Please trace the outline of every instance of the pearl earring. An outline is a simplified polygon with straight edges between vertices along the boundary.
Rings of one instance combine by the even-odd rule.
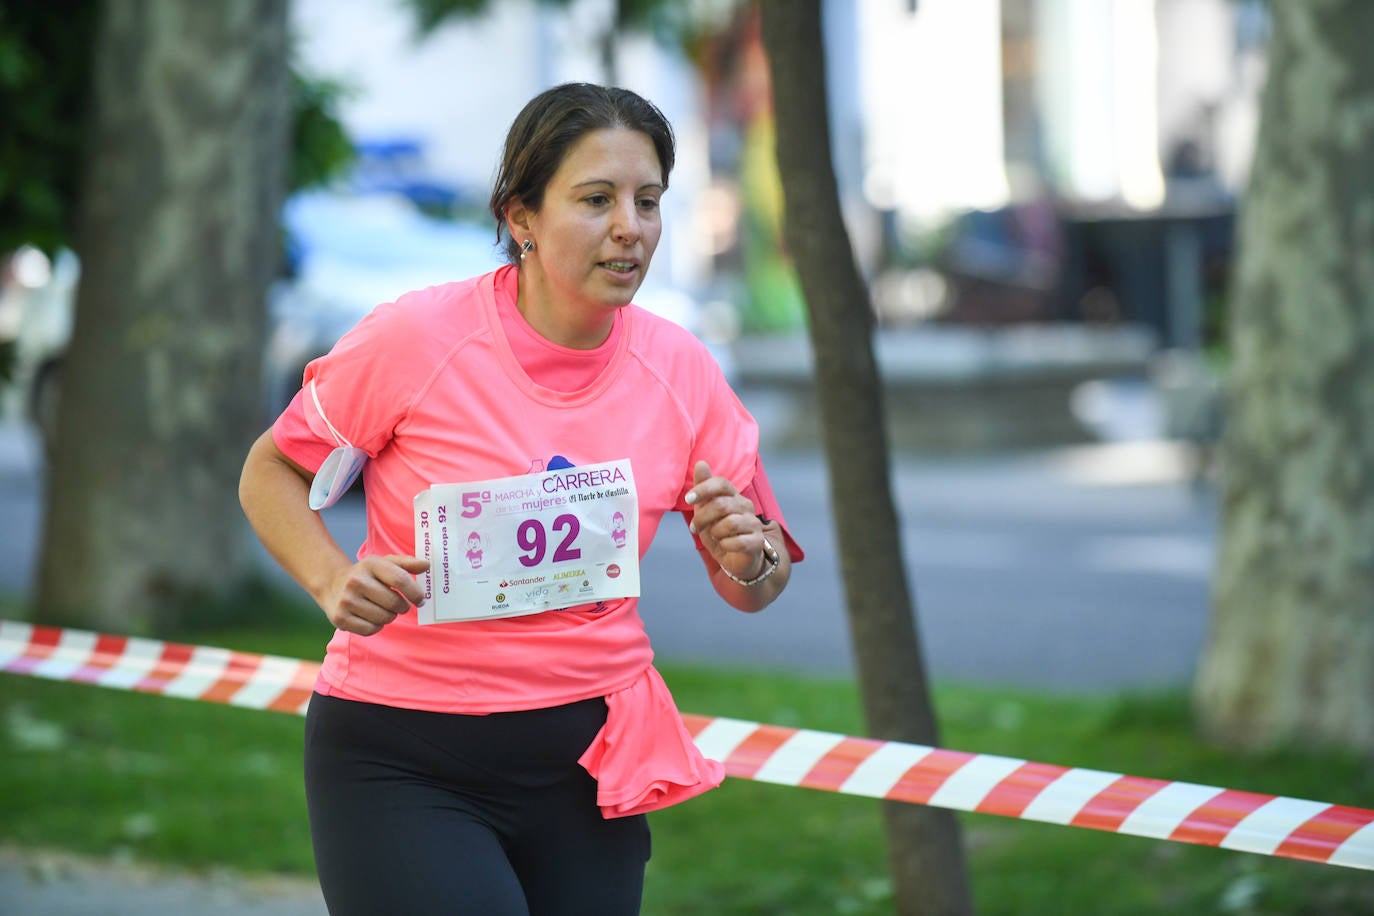
[[[535,245],[532,240],[527,239],[521,243],[521,260],[524,260],[527,254],[531,252],[535,249]]]

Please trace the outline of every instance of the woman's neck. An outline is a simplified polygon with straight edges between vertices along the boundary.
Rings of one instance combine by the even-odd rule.
[[[590,350],[599,347],[608,339],[614,326],[616,310],[608,307],[586,306],[580,309],[558,306],[549,291],[526,271],[522,269],[515,306],[529,326],[545,339],[569,349]]]

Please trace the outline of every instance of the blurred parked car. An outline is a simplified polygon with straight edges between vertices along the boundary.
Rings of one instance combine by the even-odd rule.
[[[265,354],[266,406],[272,417],[286,405],[300,386],[305,364],[328,351],[344,333],[381,302],[392,301],[403,292],[484,273],[502,263],[493,229],[428,216],[410,198],[397,194],[336,195],[320,191],[295,196],[283,210],[283,223],[291,242],[292,274],[274,285],[268,299],[270,329]]]
[[[4,257],[0,271],[0,338],[13,344],[13,378],[3,389],[4,417],[8,419],[18,417],[33,419],[47,441],[51,441],[55,413],[59,371],[72,328],[74,295],[79,272],[78,260],[70,250],[63,249],[52,259],[33,246],[23,246]]]
[[[292,197],[283,208],[283,224],[288,237],[288,273],[268,290],[268,333],[264,344],[263,423],[272,421],[300,388],[305,364],[329,351],[341,336],[380,303],[390,301],[407,291],[465,278],[491,270],[503,262],[493,226],[430,217],[417,202],[402,193],[352,193],[306,192]],[[79,266],[76,255],[64,250],[53,262],[30,248],[9,258],[0,295],[0,330],[10,326],[16,343],[15,384],[6,387],[6,416],[32,419],[50,443],[62,356],[71,334]],[[705,314],[699,302],[685,292],[651,279],[636,297],[636,303],[702,336],[729,375],[727,343],[703,331]]]
[[[354,147],[357,158],[346,181],[347,190],[354,194],[398,194],[411,201],[427,214],[452,217],[463,213],[480,215],[486,212],[487,192],[485,188],[456,184],[435,173],[428,156],[425,142],[413,137],[386,136],[356,139]]]
[[[1224,301],[1234,252],[1234,200],[1213,196],[1170,201],[1152,210],[1134,210],[1123,205],[1051,203],[1046,197],[989,211],[963,213],[951,226],[950,238],[932,265],[945,281],[947,294],[939,320],[957,324],[992,325],[1031,322],[1137,323],[1153,329],[1165,345],[1189,348],[1216,337],[1215,303]]]
[[[294,273],[274,286],[269,301],[271,329],[266,352],[266,405],[274,417],[298,391],[306,363],[328,351],[339,338],[373,308],[411,290],[479,275],[504,263],[504,253],[497,245],[494,226],[440,219],[428,215],[409,196],[398,194],[348,194],[311,193],[295,196],[284,209],[284,224],[292,241]],[[636,304],[682,326],[702,338],[728,376],[732,373],[727,343],[715,329],[720,322],[707,322],[702,304],[690,294],[656,279],[654,271],[635,297]]]

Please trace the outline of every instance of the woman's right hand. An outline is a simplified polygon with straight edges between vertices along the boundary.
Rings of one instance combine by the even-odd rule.
[[[429,562],[417,557],[403,555],[367,556],[336,573],[319,602],[331,624],[340,630],[364,636],[372,636],[413,605],[418,606],[424,601],[423,591],[413,576],[429,570]]]

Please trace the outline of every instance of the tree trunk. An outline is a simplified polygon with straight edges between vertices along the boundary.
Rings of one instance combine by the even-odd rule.
[[[770,65],[777,126],[777,156],[785,201],[784,236],[804,292],[817,374],[816,380],[847,605],[865,715],[870,734],[883,739],[937,745],[937,725],[929,693],[891,491],[883,399],[872,343],[873,320],[868,291],[858,271],[842,216],[831,157],[819,0],[762,0],[762,34]],[[951,811],[887,801],[884,811],[897,911],[902,914],[958,914],[972,912],[958,821]]]
[[[1228,414],[1222,449],[1224,482],[1221,550],[1215,584],[1213,630],[1195,683],[1195,699],[1201,725],[1210,736],[1236,746],[1262,748],[1304,741],[1374,751],[1374,379],[1374,57],[1367,42],[1374,33],[1374,5],[1364,0],[1310,0],[1269,4],[1273,27],[1256,154],[1240,223],[1240,254],[1233,298]]]
[[[64,363],[55,452],[50,458],[46,518],[37,584],[36,614],[40,620],[128,632],[179,624],[192,601],[223,595],[242,580],[250,554],[236,494],[239,468],[252,436],[263,424],[260,369],[266,293],[281,252],[278,218],[288,150],[287,4],[274,0],[219,0],[207,4],[172,0],[106,0],[97,32],[85,178],[76,234],[82,269],[74,332]]]

